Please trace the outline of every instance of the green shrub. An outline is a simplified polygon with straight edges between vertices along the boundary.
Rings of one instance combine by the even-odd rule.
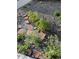
[[[24,40],[24,44],[20,45],[17,46],[17,49],[18,53],[27,54],[28,53],[28,49],[32,43],[35,44],[36,47],[39,48],[40,42],[41,41],[40,38],[37,37],[33,34],[30,35],[25,37],[27,38]]]
[[[50,24],[45,20],[41,19],[37,22],[36,23],[37,29],[44,32],[45,31],[50,30]]]
[[[25,43],[28,45],[31,45],[29,44],[33,43],[37,46],[35,47],[39,47],[41,39],[40,41],[40,38],[35,36],[36,35],[30,34],[32,35],[28,36]]]
[[[55,22],[58,26],[61,25],[61,12],[57,10],[53,13],[54,19],[55,17]]]
[[[46,20],[42,19],[40,19],[38,13],[36,12],[29,11],[28,14],[30,22],[34,23],[35,26],[36,24],[37,29],[40,31],[45,31],[50,30],[50,25]]]
[[[28,11],[30,12],[28,12],[29,20],[30,22],[34,23],[38,21],[39,20],[39,16],[37,12]]]
[[[30,45],[23,44],[25,45],[18,45],[17,48],[18,53],[27,54],[27,50],[29,46]]]
[[[53,16],[54,16],[56,20],[61,20],[61,12],[57,10],[55,12],[54,10]]]
[[[59,47],[55,46],[47,46],[47,50],[45,51],[45,55],[46,55],[48,59],[53,59],[51,58],[59,59],[61,55],[61,51]]]
[[[17,40],[20,41],[25,39],[25,35],[24,34],[20,34],[17,36]]]
[[[51,35],[51,36],[50,35],[47,42],[47,46],[46,49],[44,50],[45,51],[45,54],[47,56],[48,59],[51,59],[54,58],[54,59],[59,59],[61,57],[61,48],[60,48],[60,44],[58,43],[59,41],[58,41],[58,38],[57,35],[53,36]],[[58,41],[58,42],[57,42]]]
[[[54,10],[53,16],[56,17],[60,17],[61,16],[61,12],[57,10],[55,12]]]
[[[56,35],[52,36],[54,35],[50,35],[48,38],[48,43],[46,44],[51,45],[56,45],[54,46],[59,45],[59,41],[60,43],[58,36]]]

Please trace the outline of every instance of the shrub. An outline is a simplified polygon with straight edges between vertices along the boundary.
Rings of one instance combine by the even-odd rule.
[[[53,13],[53,17],[54,15],[56,25],[58,25],[58,27],[61,23],[61,12],[57,10]]]
[[[35,26],[36,24],[36,26],[39,31],[44,31],[42,32],[50,30],[50,25],[46,20],[42,19],[40,19],[38,13],[36,12],[29,11],[28,14],[30,22],[34,23]]]
[[[47,44],[50,45],[56,45],[54,46],[59,45],[59,41],[60,43],[58,36],[56,35],[52,36],[54,35],[50,35],[48,38],[48,40]]]
[[[20,41],[25,39],[25,35],[24,34],[20,34],[17,36],[17,40]]]
[[[37,28],[39,31],[44,31],[42,32],[49,30],[50,30],[50,25],[46,20],[40,19],[36,24]]]
[[[39,47],[41,39],[40,41],[40,38],[35,36],[36,35],[31,34],[30,36],[27,36],[27,38],[25,42],[27,45],[31,45],[29,44],[33,43],[37,46],[35,47]]]
[[[23,44],[25,45],[18,45],[17,48],[18,53],[27,54],[27,50],[29,46],[30,45]]]
[[[39,20],[39,16],[37,12],[28,11],[30,12],[28,12],[29,20],[30,22],[34,23]]]
[[[33,34],[30,35],[25,37],[27,38],[24,40],[24,44],[18,45],[17,48],[18,53],[27,54],[28,53],[28,49],[31,45],[32,43],[35,44],[36,47],[39,48],[40,42],[41,40]]]
[[[47,48],[45,52],[45,56],[46,55],[48,59],[53,59],[51,58],[59,59],[61,55],[61,53],[59,52],[61,52],[59,47],[55,46],[47,46]]]
[[[53,17],[54,16],[56,20],[61,20],[61,12],[57,10],[53,13]]]
[[[45,51],[45,56],[47,56],[48,59],[51,59],[54,58],[54,59],[59,59],[61,55],[61,48],[60,48],[60,44],[58,43],[59,41],[58,41],[58,38],[57,35],[54,36],[51,35],[51,36],[50,35],[47,42],[47,46],[44,51]],[[57,41],[58,41],[58,42]]]

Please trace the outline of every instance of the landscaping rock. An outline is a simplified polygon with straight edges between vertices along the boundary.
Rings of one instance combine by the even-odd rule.
[[[29,21],[27,20],[24,22],[27,24],[29,24]]]
[[[35,50],[33,54],[35,57],[35,58],[39,58],[40,55],[41,57],[41,52],[40,52],[36,50]]]
[[[26,32],[26,30],[24,29],[19,29],[17,34],[25,34]]]
[[[28,20],[30,18],[27,16],[23,18],[26,20]]]
[[[34,30],[38,29],[36,28],[38,27],[34,27]]]
[[[46,34],[42,32],[41,33],[40,31],[39,36],[42,40],[45,38]]]

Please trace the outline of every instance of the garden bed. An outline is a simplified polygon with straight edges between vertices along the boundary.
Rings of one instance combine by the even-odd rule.
[[[60,18],[61,20],[60,8],[59,11],[55,11],[53,12],[52,8],[50,7],[51,9],[49,10],[48,10],[49,12],[44,11],[47,13],[43,14],[43,12],[40,12],[36,9],[32,8],[32,10],[29,10],[30,8],[29,7],[28,9],[29,6],[27,7],[26,9],[26,7],[24,7],[20,9],[19,8],[18,15],[19,13],[18,20],[18,25],[21,25],[19,26],[18,27],[18,32],[21,32],[16,34],[18,35],[17,39],[18,44],[17,47],[17,52],[33,58],[46,59],[60,59],[61,57],[61,53],[60,42],[61,44],[60,37],[58,37],[62,35],[58,34],[60,30],[60,32],[61,32],[60,28],[62,27],[57,25],[61,25]],[[51,13],[50,15],[50,10],[52,10],[52,15]],[[38,2],[37,4],[38,6],[40,2]],[[45,7],[45,8],[49,9],[50,8]],[[28,19],[28,23],[26,22]],[[45,2],[48,3],[49,5],[49,2]],[[35,4],[34,6],[36,6]],[[41,10],[43,10],[42,8]],[[44,2],[43,3],[44,5]],[[46,5],[47,7],[47,4]],[[21,30],[22,29],[24,30]]]

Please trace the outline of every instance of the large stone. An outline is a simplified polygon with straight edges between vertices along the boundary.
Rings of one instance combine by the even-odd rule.
[[[19,29],[17,34],[25,34],[26,32],[26,30],[24,29]]]
[[[30,18],[27,16],[23,18],[26,20],[28,20]]]
[[[35,58],[39,58],[41,56],[41,52],[40,52],[36,50],[35,50],[33,54],[35,57]]]
[[[28,29],[26,34],[29,35],[30,35],[34,32],[33,31],[29,30]]]
[[[40,31],[39,36],[42,40],[45,38],[46,34],[42,32],[41,33]]]

